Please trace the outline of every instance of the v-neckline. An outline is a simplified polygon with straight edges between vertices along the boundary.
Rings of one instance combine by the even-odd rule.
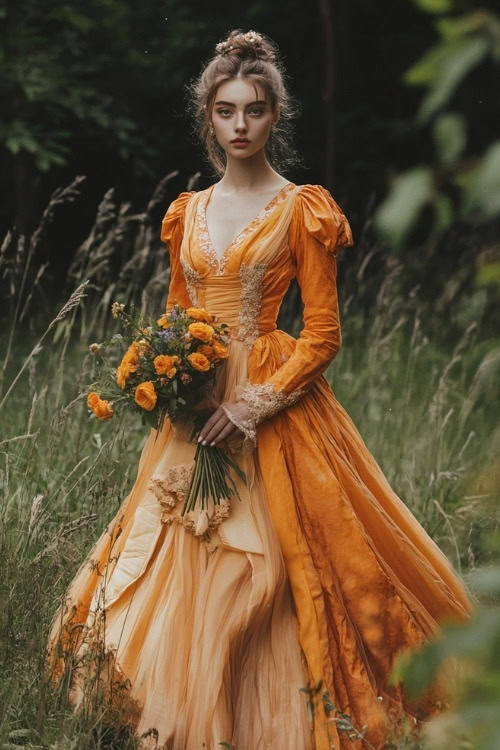
[[[216,275],[223,275],[226,264],[235,247],[250,233],[256,229],[267,217],[274,209],[276,205],[284,200],[283,194],[289,192],[295,185],[291,182],[287,182],[270,200],[264,207],[233,239],[224,250],[221,256],[218,255],[213,245],[210,235],[206,214],[206,208],[217,182],[205,190],[198,207],[198,218],[200,234],[200,243],[202,251],[208,263],[216,269]]]

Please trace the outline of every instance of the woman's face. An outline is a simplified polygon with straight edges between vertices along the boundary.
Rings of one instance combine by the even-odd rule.
[[[215,132],[215,136],[227,155],[239,159],[245,159],[263,149],[269,137],[271,126],[277,119],[277,115],[273,113],[269,102],[262,87],[257,83],[245,78],[234,78],[223,83],[218,87],[215,97],[211,115],[211,119]]]

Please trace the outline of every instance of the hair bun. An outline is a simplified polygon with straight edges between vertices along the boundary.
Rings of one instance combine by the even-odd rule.
[[[269,62],[275,62],[277,57],[274,49],[271,43],[266,40],[262,35],[255,31],[249,31],[244,33],[240,30],[233,30],[225,40],[217,44],[215,49],[218,54],[222,56],[231,55],[236,55],[244,59],[260,59]]]

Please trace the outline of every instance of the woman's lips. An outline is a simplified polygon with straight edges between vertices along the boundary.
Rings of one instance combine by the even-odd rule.
[[[235,140],[231,141],[232,144],[233,145],[238,148],[243,148],[247,146],[250,142],[251,141],[245,140]]]

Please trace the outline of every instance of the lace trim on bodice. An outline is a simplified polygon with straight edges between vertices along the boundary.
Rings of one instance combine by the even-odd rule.
[[[235,248],[265,220],[275,208],[285,200],[288,194],[296,186],[290,182],[283,187],[260,212],[232,241],[227,247],[220,258],[218,256],[211,242],[206,216],[206,209],[213,187],[206,190],[202,195],[198,203],[197,212],[200,248],[208,264],[215,269],[215,275],[223,275],[230,256]]]
[[[186,282],[186,287],[193,306],[197,307],[199,306],[197,289],[200,283],[201,278],[199,272],[192,268],[192,267],[188,262],[181,258],[181,264]]]
[[[246,344],[249,350],[259,335],[258,319],[260,314],[263,284],[263,280],[267,271],[268,264],[264,263],[257,263],[253,265],[241,265],[239,271],[242,286],[240,311],[239,316],[239,326],[237,338]]]

